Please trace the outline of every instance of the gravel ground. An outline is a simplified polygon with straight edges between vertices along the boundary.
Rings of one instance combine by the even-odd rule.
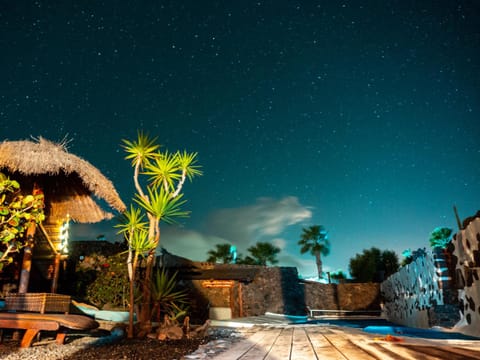
[[[206,337],[197,339],[187,339],[172,341],[161,341],[154,339],[126,339],[120,336],[112,335],[107,331],[99,331],[95,333],[68,335],[64,345],[55,345],[54,334],[43,333],[41,340],[34,343],[32,347],[24,349],[19,349],[19,341],[12,340],[8,334],[0,345],[0,359],[7,360],[72,360],[76,359],[89,360],[109,360],[113,359],[144,360],[156,359],[161,360],[178,360],[183,359],[185,355],[194,353],[199,354],[188,358],[205,358],[205,354],[212,354],[223,351],[228,344],[242,338],[244,334],[236,330],[227,328],[210,328]],[[227,345],[223,342],[222,349],[215,345],[219,339],[227,340]]]

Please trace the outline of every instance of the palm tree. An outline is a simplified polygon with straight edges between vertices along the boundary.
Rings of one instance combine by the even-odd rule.
[[[266,266],[268,261],[273,265],[278,263],[277,256],[281,249],[269,243],[265,242],[259,242],[255,244],[257,245],[252,246],[247,249],[250,253],[256,265],[261,265]],[[246,261],[250,261],[248,255]]]
[[[216,249],[214,250],[209,250],[207,253],[208,256],[207,261],[213,263],[220,262],[224,264],[226,264],[231,263],[233,259],[233,255],[231,251],[231,245],[226,243],[224,244],[217,244],[215,245]]]
[[[443,249],[447,247],[447,246],[450,241],[450,237],[452,233],[453,229],[446,227],[437,227],[431,232],[429,240],[431,247],[435,249],[435,248],[439,248]]]
[[[327,256],[330,251],[330,243],[328,239],[328,233],[323,226],[319,225],[314,225],[307,228],[303,228],[300,240],[298,241],[298,245],[301,246],[300,252],[303,254],[309,252],[315,257],[318,273],[318,277],[321,278],[323,277],[322,265],[322,261],[321,256]]]

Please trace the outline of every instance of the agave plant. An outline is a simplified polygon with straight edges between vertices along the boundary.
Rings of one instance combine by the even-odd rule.
[[[185,289],[177,290],[177,281],[176,279],[178,271],[174,273],[170,276],[165,268],[158,268],[151,285],[152,303],[152,314],[158,322],[161,318],[161,314],[167,314],[172,319],[177,319],[180,317],[185,315],[187,311],[188,299],[188,294]]]

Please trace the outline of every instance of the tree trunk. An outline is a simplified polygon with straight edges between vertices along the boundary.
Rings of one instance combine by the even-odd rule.
[[[129,312],[129,317],[128,338],[133,338],[134,334],[133,324],[134,322],[134,309],[135,305],[134,294],[134,289],[135,277],[138,259],[138,255],[136,253],[135,256],[133,260],[132,269],[132,275],[130,279],[130,292],[129,296],[130,298],[129,303],[130,301]]]
[[[147,257],[147,260],[145,272],[145,277],[143,281],[142,292],[142,296],[141,317],[142,329],[147,330],[147,334],[151,329],[151,286],[152,280],[153,268],[155,257],[155,252],[151,252]]]
[[[20,281],[19,286],[18,293],[27,293],[29,284],[31,267],[32,259],[32,253],[34,245],[34,237],[36,230],[36,223],[32,221],[29,225],[26,235],[26,244],[24,248],[24,254],[21,269]]]
[[[318,251],[316,254],[315,252],[316,264],[318,272],[318,277],[320,280],[323,276],[322,262],[320,253]]]
[[[61,255],[60,253],[56,253],[55,255],[54,262],[54,269],[52,282],[51,287],[51,291],[52,293],[56,293],[58,288],[58,285],[60,270]]]

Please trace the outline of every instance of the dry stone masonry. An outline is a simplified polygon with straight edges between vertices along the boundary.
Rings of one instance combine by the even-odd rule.
[[[399,324],[421,328],[429,328],[433,326],[447,327],[464,334],[473,336],[480,337],[480,212],[463,222],[462,230],[456,233],[446,250],[423,251],[421,255],[416,257],[412,263],[404,267],[381,284],[381,290],[385,303],[385,315],[391,321]]]
[[[446,305],[443,292],[444,284],[449,279],[442,276],[444,268],[443,257],[437,253],[434,257],[433,252],[423,251],[411,263],[403,267],[396,273],[391,276],[381,284],[381,290],[384,300],[384,307],[388,320],[398,324],[421,328],[429,328],[435,325],[446,325],[438,323],[434,324],[433,321],[438,321],[438,317],[433,317],[430,315],[437,306],[442,306]]]
[[[465,228],[456,234],[452,242],[453,250],[452,258],[455,266],[455,277],[458,288],[459,286],[458,297],[460,304],[460,314],[461,318],[456,327],[466,334],[476,336],[480,336],[480,248],[480,218],[476,217]]]

